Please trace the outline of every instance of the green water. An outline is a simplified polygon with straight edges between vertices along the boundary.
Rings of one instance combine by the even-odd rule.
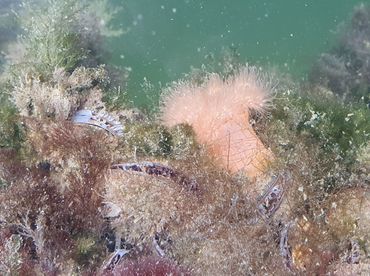
[[[347,0],[274,0],[267,1],[257,0],[210,0],[206,1],[186,0],[128,0],[124,1],[114,0],[117,5],[124,6],[118,17],[116,24],[126,29],[127,33],[121,37],[112,39],[108,43],[113,56],[111,62],[117,65],[129,67],[131,71],[127,89],[129,97],[138,105],[143,105],[149,102],[144,93],[143,84],[145,80],[154,86],[152,98],[158,97],[159,87],[178,79],[190,71],[191,67],[198,67],[207,62],[207,57],[210,53],[217,58],[228,48],[235,48],[240,54],[240,61],[255,64],[274,65],[298,78],[305,77],[313,62],[320,53],[328,50],[334,44],[338,34],[338,27],[348,21],[354,6],[362,2],[369,3],[369,1]]]

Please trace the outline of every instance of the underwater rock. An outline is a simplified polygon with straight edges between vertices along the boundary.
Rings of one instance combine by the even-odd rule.
[[[329,230],[339,245],[339,250],[343,260],[348,263],[353,264],[361,263],[365,261],[369,258],[370,246],[370,192],[368,189],[359,187],[346,189],[334,195],[328,200],[327,204],[328,212],[327,210],[326,220],[329,227]]]
[[[143,112],[137,108],[130,108],[128,109],[127,109],[116,111],[120,121],[122,121],[126,124],[143,123],[145,120],[145,116]]]
[[[275,272],[278,275],[289,275],[289,271],[285,266],[277,245],[273,239],[268,225],[264,224],[259,224],[252,227],[247,225],[242,220],[233,224],[227,224],[224,222],[216,223],[203,232],[185,232],[180,236],[173,240],[174,245],[173,247],[174,257],[186,266],[191,267],[194,275],[270,275]]]
[[[162,121],[168,127],[184,123],[192,125],[198,142],[207,146],[208,150],[215,159],[219,165],[233,173],[242,171],[252,178],[263,173],[273,155],[258,137],[249,122],[249,111],[254,110],[261,112],[268,106],[272,88],[266,77],[254,67],[245,67],[235,75],[224,80],[218,74],[212,74],[200,85],[182,82],[169,89],[168,95],[163,98]]]
[[[200,147],[196,140],[195,134],[191,126],[184,124],[179,124],[169,129],[171,136],[171,149],[170,158],[177,160],[185,160],[196,153]]]
[[[337,258],[336,252],[337,247],[335,242],[330,235],[325,227],[315,221],[304,216],[303,216],[289,224],[288,233],[287,237],[288,237],[287,243],[291,251],[291,263],[290,260],[290,255],[287,254],[288,259],[285,259],[293,272],[299,273],[316,273],[320,275],[325,274],[329,264]],[[281,251],[282,254],[284,257],[285,251]],[[284,239],[280,241],[285,241]]]
[[[133,123],[125,125],[125,137],[124,142],[127,147],[126,152],[131,151],[131,158],[146,157],[167,157],[171,152],[171,135],[165,126],[150,122],[137,123],[139,122],[133,122]]]
[[[360,237],[364,238],[370,235],[370,192],[367,188],[350,188],[333,195],[328,202],[327,222],[331,230],[338,237],[344,237],[350,235],[357,235]]]
[[[165,177],[154,177],[145,173],[135,173],[118,169],[112,169],[106,179],[107,184],[103,202],[112,204],[120,211],[118,217],[111,220],[111,225],[115,231],[116,236],[120,236],[128,242],[134,244],[140,245],[145,244],[151,244],[153,238],[157,233],[170,232],[184,224],[193,214],[196,208],[197,196],[192,192],[188,191],[170,179]]]

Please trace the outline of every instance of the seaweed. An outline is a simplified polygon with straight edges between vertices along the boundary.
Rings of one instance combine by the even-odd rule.
[[[347,184],[348,179],[357,165],[357,155],[363,146],[368,143],[370,129],[367,120],[369,112],[366,107],[355,104],[348,105],[326,91],[314,90],[308,95],[303,93],[300,88],[287,86],[287,92],[279,92],[274,102],[275,108],[265,122],[264,130],[274,153],[278,156],[280,161],[286,160],[286,164],[300,164],[301,168],[309,168],[309,176],[315,178],[314,182],[322,183],[325,191],[333,190]],[[307,156],[312,164],[303,165],[305,158],[296,159],[299,151],[302,157],[303,151],[307,152]]]
[[[252,66],[235,64],[238,56],[235,50],[225,57],[226,67],[213,74],[205,67],[186,81],[180,81],[163,92],[162,112],[146,114],[136,109],[129,109],[124,98],[124,90],[114,82],[121,73],[102,65],[101,38],[105,35],[118,35],[122,31],[112,29],[108,21],[103,25],[96,19],[106,12],[107,1],[101,1],[102,10],[93,12],[87,1],[36,0],[25,4],[20,23],[23,30],[18,46],[25,48],[22,60],[10,59],[1,83],[0,132],[0,272],[4,274],[127,275],[147,274],[200,275],[322,274],[342,268],[343,264],[360,266],[365,264],[368,250],[369,170],[369,111],[357,97],[366,90],[365,78],[353,80],[354,72],[367,72],[367,67],[358,59],[367,58],[363,43],[356,48],[351,43],[364,42],[368,32],[368,10],[361,6],[356,12],[348,35],[335,52],[323,55],[319,62],[318,83],[296,85],[285,78]],[[243,166],[252,164],[257,174],[247,170],[229,169],[235,155]],[[267,153],[268,164],[254,163],[262,152]],[[212,136],[217,128],[219,137]]]
[[[23,141],[23,128],[21,124],[18,119],[18,115],[17,111],[15,107],[9,99],[8,96],[0,92],[0,148],[7,148],[20,149]]]
[[[111,162],[104,149],[96,144],[93,137],[87,138],[81,129],[74,129],[70,123],[67,127],[58,126],[53,130],[50,126],[47,133],[38,132],[38,136],[32,136],[33,142],[39,146],[36,150],[50,163],[51,169],[46,171],[41,167],[26,167],[14,161],[16,166],[9,164],[1,169],[6,173],[4,178],[13,184],[1,192],[2,206],[2,213],[7,227],[17,226],[17,232],[23,237],[29,239],[35,248],[35,253],[44,271],[59,271],[63,266],[63,259],[73,258],[77,263],[91,266],[95,255],[101,256],[104,251],[104,246],[97,246],[104,243],[98,241],[105,222],[99,210],[102,206],[102,200],[104,177],[102,173],[108,168]],[[95,241],[93,245],[83,250],[83,246],[86,235]],[[12,174],[8,169],[13,171],[18,167],[17,174]],[[94,136],[99,138],[99,132]],[[98,140],[103,141],[102,136]],[[43,140],[38,140],[39,136]],[[87,260],[87,256],[92,257]]]

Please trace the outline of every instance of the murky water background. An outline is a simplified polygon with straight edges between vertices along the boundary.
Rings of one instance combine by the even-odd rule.
[[[287,0],[264,1],[258,0],[210,0],[206,1],[190,0],[115,0],[115,4],[124,6],[117,18],[116,24],[123,27],[128,33],[118,38],[113,38],[108,42],[112,51],[111,62],[117,65],[129,67],[131,71],[128,86],[128,94],[135,103],[141,105],[147,103],[148,99],[143,93],[143,83],[151,83],[155,88],[151,89],[152,97],[156,98],[160,86],[180,78],[194,67],[199,67],[203,64],[209,62],[209,56],[217,58],[228,49],[233,49],[240,54],[240,62],[265,65],[269,64],[291,73],[298,78],[304,77],[315,59],[320,53],[328,50],[334,43],[341,25],[349,19],[354,6],[362,2],[369,3],[370,1],[348,0],[313,0],[309,1]]]

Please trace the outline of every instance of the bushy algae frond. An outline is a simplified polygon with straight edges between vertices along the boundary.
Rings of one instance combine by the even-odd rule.
[[[3,89],[1,96],[14,103],[15,108],[1,109],[1,117],[15,115],[1,123],[2,131],[6,131],[6,136],[1,135],[1,148],[0,177],[7,184],[1,187],[0,231],[21,236],[22,247],[18,252],[21,256],[19,272],[24,271],[49,274],[66,273],[82,270],[89,271],[100,262],[106,251],[101,236],[107,225],[101,212],[104,189],[104,177],[111,164],[116,141],[103,132],[74,125],[70,120],[78,109],[89,108],[99,111],[106,109],[102,100],[103,91],[109,83],[106,71],[103,66],[92,68],[80,66],[90,52],[82,32],[86,32],[78,17],[80,4],[72,1],[45,1],[49,5],[39,5],[42,0],[24,4],[23,19],[24,36],[19,39],[19,43],[24,49],[24,55],[19,59],[11,59],[1,80]],[[16,153],[12,148],[17,148],[8,142],[10,136],[16,136],[17,123],[22,126],[23,142]],[[11,121],[15,120],[13,134]]]
[[[77,110],[85,108],[98,110],[104,108],[104,104],[101,102],[102,92],[101,86],[108,82],[107,72],[104,67],[92,68],[78,67],[70,74],[61,68],[55,70],[50,81],[42,81],[26,73],[14,87],[13,96],[14,102],[21,115],[26,116],[31,116],[39,119],[48,118],[59,120],[63,120],[70,119]]]
[[[332,92],[349,101],[360,102],[364,104],[368,104],[370,98],[369,94],[370,68],[369,64],[370,54],[369,48],[370,32],[370,9],[368,5],[360,4],[354,10],[350,24],[346,25],[340,37],[338,44],[327,53],[323,53],[319,58],[310,75],[311,80],[313,84],[325,87],[331,90]]]
[[[17,41],[10,46],[6,57],[10,65],[17,64],[18,67],[11,69],[17,73],[20,68],[47,79],[56,68],[64,68],[64,70],[69,71],[80,65],[87,66],[96,66],[102,63],[104,54],[103,41],[103,37],[115,35],[121,35],[122,31],[111,28],[111,22],[112,18],[115,14],[114,8],[106,1],[87,1],[83,0],[77,1],[68,0],[64,1],[48,0],[31,0],[22,2],[22,8],[17,11],[18,18],[22,32]]]

